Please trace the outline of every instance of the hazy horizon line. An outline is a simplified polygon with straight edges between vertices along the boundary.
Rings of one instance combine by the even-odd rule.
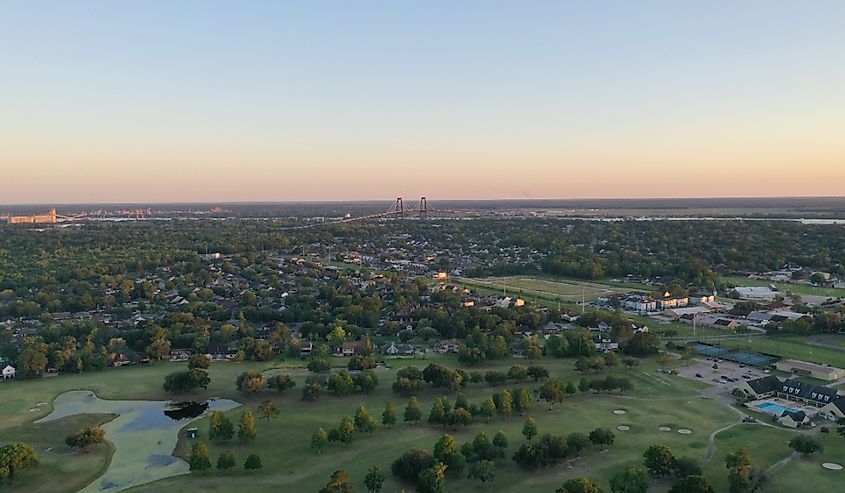
[[[649,201],[672,200],[717,200],[721,199],[742,200],[810,199],[845,199],[845,195],[727,195],[721,196],[696,196],[624,197],[518,197],[496,198],[439,198],[433,199],[426,197],[426,200],[440,202],[503,202],[532,201],[540,202],[547,201]],[[277,204],[331,204],[354,203],[379,203],[396,201],[395,198],[349,199],[326,200],[316,199],[288,200],[265,200],[243,201],[234,200],[212,201],[148,201],[102,202],[98,201],[84,202],[0,202],[0,207],[25,206],[29,207],[41,205],[46,206],[111,205],[190,205],[195,204],[236,205]],[[421,197],[410,196],[406,198],[402,196],[403,200],[416,201]]]

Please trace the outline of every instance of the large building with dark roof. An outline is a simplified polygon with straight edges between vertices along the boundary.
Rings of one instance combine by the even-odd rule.
[[[750,397],[755,399],[776,398],[796,402],[819,409],[817,414],[826,419],[836,420],[845,418],[845,395],[830,387],[810,384],[794,379],[788,379],[782,380],[777,377],[769,375],[769,376],[743,382],[738,388]]]

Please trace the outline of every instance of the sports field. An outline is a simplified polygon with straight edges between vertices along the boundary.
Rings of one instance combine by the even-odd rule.
[[[507,277],[461,278],[459,282],[470,287],[477,287],[484,288],[490,292],[504,293],[510,296],[535,297],[542,298],[549,301],[576,302],[581,302],[582,298],[588,302],[595,301],[598,297],[616,294],[628,293],[635,289],[612,283],[597,282],[563,279],[559,278],[549,279],[532,276],[505,276]]]
[[[631,378],[636,387],[628,396],[578,394],[549,412],[545,403],[536,403],[529,414],[536,420],[541,433],[587,432],[601,425],[616,431],[616,444],[606,452],[590,449],[575,461],[526,474],[509,458],[524,439],[520,433],[525,417],[497,418],[455,432],[421,423],[416,426],[400,424],[390,429],[379,429],[371,436],[359,436],[350,446],[334,444],[320,456],[309,448],[311,434],[316,427],[335,428],[343,416],[351,416],[359,404],[365,404],[373,417],[379,417],[388,399],[396,404],[400,419],[406,400],[391,393],[396,367],[380,373],[381,386],[369,395],[354,395],[343,398],[325,396],[316,402],[300,402],[298,388],[283,396],[269,391],[255,396],[239,394],[234,387],[235,378],[241,371],[277,368],[281,363],[213,364],[210,371],[212,383],[208,390],[191,397],[199,399],[215,396],[235,399],[254,411],[263,399],[273,399],[282,414],[270,422],[257,420],[258,439],[249,444],[210,445],[212,461],[225,449],[232,450],[240,467],[225,476],[213,472],[203,475],[183,475],[140,486],[127,491],[164,493],[190,490],[225,491],[317,491],[335,469],[347,469],[357,489],[364,492],[363,479],[366,469],[376,463],[386,468],[388,478],[383,491],[411,490],[414,486],[397,483],[389,474],[389,464],[409,447],[431,448],[441,435],[448,431],[461,443],[472,439],[480,430],[491,436],[501,429],[509,438],[508,458],[498,463],[496,480],[485,488],[489,491],[551,492],[570,476],[585,476],[596,479],[608,490],[609,478],[629,463],[641,463],[641,454],[647,446],[656,443],[668,445],[679,455],[705,459],[710,433],[738,421],[738,414],[715,401],[698,396],[703,383],[655,372],[657,363],[647,361],[632,370],[617,367],[612,373]],[[35,407],[38,402],[51,402],[56,395],[70,389],[90,389],[109,399],[167,399],[160,386],[166,374],[184,366],[165,363],[157,365],[115,369],[99,373],[61,376],[37,381],[19,381],[2,386],[5,399],[0,403],[0,436],[6,441],[25,432],[44,459],[44,466],[24,474],[7,491],[40,491],[71,492],[99,475],[110,455],[107,448],[86,455],[69,451],[63,444],[64,436],[80,428],[82,419],[105,420],[108,416],[70,417],[39,425],[27,424],[50,411],[49,406]],[[582,376],[574,371],[572,359],[544,359],[540,361],[556,377],[576,383]],[[470,402],[478,402],[502,388],[473,383],[464,392]],[[261,455],[264,469],[252,475],[244,473],[240,465],[249,453]],[[397,364],[423,367],[432,361],[456,368],[455,358],[436,355],[424,360],[407,360]],[[779,444],[783,432],[767,427],[754,440],[764,451],[768,440]],[[440,391],[428,388],[419,396],[425,417]],[[448,479],[447,492],[477,487],[467,479]],[[301,388],[307,372],[300,368],[288,369]],[[479,369],[506,368],[521,360],[506,360]],[[181,436],[176,452],[184,454],[192,442]],[[207,419],[192,424],[207,434]],[[242,409],[235,409],[226,413],[236,422]],[[714,481],[722,481],[722,465],[714,474]],[[689,435],[678,434],[676,430],[682,427],[694,431]],[[717,452],[726,454],[733,443],[723,448],[717,444]],[[50,464],[62,466],[62,480]],[[652,491],[665,491],[667,485],[657,485]],[[671,432],[660,432],[661,425],[673,428]],[[629,426],[630,431],[617,431],[619,425]],[[625,409],[625,415],[613,414],[618,409]]]
[[[762,280],[758,280],[741,277],[723,277],[722,281],[735,286],[764,287],[772,285],[776,286],[781,291],[789,291],[796,294],[805,295],[839,297],[845,297],[845,289],[837,288],[818,287],[805,284],[781,283]]]

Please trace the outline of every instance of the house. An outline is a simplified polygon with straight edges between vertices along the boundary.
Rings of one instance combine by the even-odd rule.
[[[172,362],[179,362],[188,361],[190,354],[187,350],[171,350],[169,360]]]
[[[603,353],[608,353],[612,351],[619,351],[619,343],[611,339],[600,335],[598,335],[593,338],[596,350]]]
[[[456,353],[464,343],[458,339],[448,339],[439,342],[434,346],[434,350],[440,353]]]
[[[10,365],[8,365],[3,368],[2,373],[2,378],[3,380],[7,380],[14,379],[16,375],[16,369]]]
[[[415,352],[414,346],[410,344],[399,343],[393,342],[384,345],[381,350],[382,353],[393,356],[404,356],[413,355]]]
[[[363,343],[360,341],[343,342],[342,345],[335,349],[335,355],[338,356],[350,357],[361,353],[363,349]]]
[[[300,356],[304,357],[309,356],[311,355],[314,349],[314,346],[312,342],[309,341],[300,345]]]
[[[791,428],[797,428],[800,426],[806,426],[811,424],[811,421],[808,415],[803,411],[796,411],[784,410],[778,420],[781,425]]]

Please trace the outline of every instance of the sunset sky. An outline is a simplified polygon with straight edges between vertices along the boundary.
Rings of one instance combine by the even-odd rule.
[[[349,200],[428,196],[435,199],[845,195],[845,1],[785,1],[430,1],[66,1],[11,0],[2,3],[0,26],[0,203],[140,202]]]

